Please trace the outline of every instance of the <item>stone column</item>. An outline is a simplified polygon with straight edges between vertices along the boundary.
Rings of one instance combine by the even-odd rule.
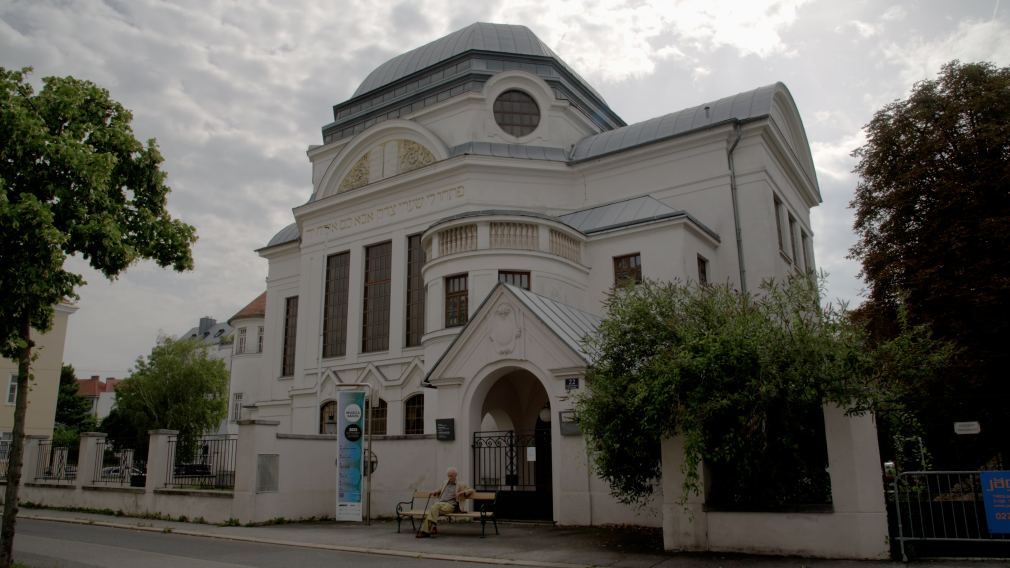
[[[708,550],[708,520],[704,507],[706,491],[704,469],[700,463],[698,474],[701,485],[700,494],[691,492],[685,497],[683,487],[685,476],[682,470],[684,462],[684,445],[682,436],[664,439],[661,444],[663,503],[662,507],[664,548],[668,550]]]
[[[826,405],[823,410],[834,515],[846,517],[845,524],[855,528],[851,550],[851,558],[884,558],[888,555],[887,540],[887,522],[881,464],[875,426],[872,415],[865,413],[860,415],[846,416],[844,410],[835,405]]]
[[[102,463],[102,459],[97,454],[100,443],[105,441],[107,434],[100,432],[85,432],[81,434],[80,441],[77,473],[75,483],[77,487],[93,484]]]
[[[258,505],[259,465],[260,455],[277,454],[276,445],[276,437],[279,421],[271,420],[238,420],[239,429],[236,453],[235,476],[235,485],[233,491],[233,515],[242,522],[253,522],[279,516],[272,511],[260,512]],[[270,493],[277,493],[276,489]]]
[[[21,485],[34,482],[36,477],[40,448],[40,442],[48,440],[48,436],[36,435],[25,435],[22,458]]]
[[[177,435],[179,431],[160,429],[149,431],[149,446],[147,462],[147,472],[145,490],[150,493],[155,489],[164,487],[169,474],[173,465],[169,457],[169,438]]]

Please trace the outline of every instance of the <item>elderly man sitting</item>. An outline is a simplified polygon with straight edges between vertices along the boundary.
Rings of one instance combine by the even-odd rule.
[[[416,536],[418,538],[427,538],[437,534],[437,521],[440,515],[461,511],[459,504],[475,491],[457,480],[458,471],[451,466],[446,472],[447,478],[441,489],[431,492],[430,497],[439,497],[438,501],[433,504],[427,509],[425,517],[420,529]]]

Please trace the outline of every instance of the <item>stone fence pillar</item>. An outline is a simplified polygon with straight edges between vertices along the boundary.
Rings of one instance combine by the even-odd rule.
[[[149,431],[149,444],[147,464],[147,472],[145,490],[149,492],[165,486],[168,475],[173,465],[169,458],[169,438],[177,435],[179,431],[160,429]]]
[[[40,442],[48,440],[48,436],[34,435],[25,435],[22,458],[21,484],[30,483],[34,482],[36,477],[39,458]]]
[[[92,484],[95,480],[96,474],[101,466],[103,460],[97,455],[99,446],[105,441],[107,434],[100,432],[81,432],[78,461],[78,467],[75,481],[75,485],[79,487]]]

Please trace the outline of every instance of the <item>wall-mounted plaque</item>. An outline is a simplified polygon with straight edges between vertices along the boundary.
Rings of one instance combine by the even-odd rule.
[[[571,377],[565,379],[565,390],[570,391],[579,389],[579,377]]]
[[[436,419],[436,439],[440,441],[452,441],[455,439],[454,422],[454,418],[446,418],[442,419]]]
[[[576,419],[574,410],[564,410],[558,412],[560,431],[561,435],[566,436],[574,436],[581,435],[578,423]]]

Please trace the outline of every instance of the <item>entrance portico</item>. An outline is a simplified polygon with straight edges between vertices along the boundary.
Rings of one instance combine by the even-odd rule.
[[[587,460],[582,436],[562,436],[558,421],[558,413],[573,408],[575,391],[566,390],[565,379],[582,378],[589,358],[581,339],[595,330],[599,317],[510,285],[500,284],[494,288],[428,375],[425,383],[438,389],[436,419],[455,418],[455,440],[438,442],[438,462],[459,467],[463,479],[481,489],[499,491],[503,515],[554,521],[569,524],[588,522],[584,515],[589,497]]]

